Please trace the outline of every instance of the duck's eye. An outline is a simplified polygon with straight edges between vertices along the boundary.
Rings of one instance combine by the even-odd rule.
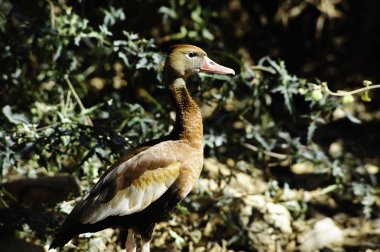
[[[186,55],[190,58],[195,58],[197,55],[197,53],[193,52],[191,52]]]

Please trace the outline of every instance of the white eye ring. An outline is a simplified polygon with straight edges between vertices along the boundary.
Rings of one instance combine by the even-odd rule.
[[[197,53],[193,52],[190,52],[186,54],[187,58],[192,59],[193,59],[198,56]]]

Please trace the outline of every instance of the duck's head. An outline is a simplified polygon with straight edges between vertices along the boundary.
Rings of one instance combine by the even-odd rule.
[[[196,46],[185,44],[173,45],[170,49],[169,49],[165,65],[165,70],[166,74],[175,75],[185,78],[195,73],[204,72],[220,74],[230,74],[234,75],[236,73],[233,69],[225,67],[216,63],[212,59],[208,58],[206,52],[200,48]]]

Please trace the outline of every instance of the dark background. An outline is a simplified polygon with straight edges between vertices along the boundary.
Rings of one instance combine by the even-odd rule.
[[[327,82],[331,90],[363,88],[363,80],[371,80],[375,85],[380,79],[380,2],[373,0],[271,0],[208,0],[111,1],[29,0],[4,1],[0,3],[0,227],[0,249],[11,244],[7,251],[42,251],[67,213],[67,204],[62,200],[74,200],[87,191],[111,163],[132,146],[167,133],[174,117],[161,80],[165,52],[172,44],[185,43],[199,45],[217,62],[237,70],[235,77],[195,76],[188,80],[188,87],[203,111],[205,135],[205,165],[200,184],[167,221],[157,228],[152,246],[155,251],[276,251],[278,246],[287,251],[307,251],[303,234],[314,229],[314,223],[329,217],[346,236],[336,247],[327,242],[313,248],[325,251],[359,251],[379,248],[379,191],[380,96],[377,90],[369,92],[372,102],[364,102],[358,94],[352,104],[345,104],[342,99],[323,93],[321,99],[313,98],[313,87],[307,83]],[[107,233],[102,239],[80,238],[73,241],[79,250],[93,249],[95,243],[113,250],[120,248],[119,233]],[[255,197],[284,212],[275,214],[286,219],[292,229],[290,233],[283,230],[268,209],[253,204],[251,197]],[[82,101],[94,126],[88,126],[78,105],[78,99]],[[288,155],[289,159],[280,160],[272,155]],[[70,81],[79,98],[73,98]],[[234,193],[235,188],[244,188],[243,194]],[[252,70],[255,66],[271,70]],[[326,232],[326,236],[339,237]]]

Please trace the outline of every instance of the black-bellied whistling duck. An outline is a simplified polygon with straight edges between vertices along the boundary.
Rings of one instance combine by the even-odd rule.
[[[189,94],[185,82],[186,78],[191,75],[200,72],[223,74],[235,74],[234,70],[220,65],[211,60],[203,50],[195,46],[189,45],[175,45],[170,48],[167,57],[164,68],[164,81],[169,95],[176,111],[176,119],[174,127],[170,134],[159,139],[144,143],[123,156],[106,171],[96,184],[76,206],[66,219],[49,248],[62,247],[71,239],[78,234],[88,232],[96,232],[109,227],[117,227],[128,230],[126,245],[127,252],[136,251],[135,234],[141,235],[143,252],[150,252],[150,242],[155,224],[160,221],[183,199],[187,196],[199,177],[203,164],[203,128],[200,110]]]

